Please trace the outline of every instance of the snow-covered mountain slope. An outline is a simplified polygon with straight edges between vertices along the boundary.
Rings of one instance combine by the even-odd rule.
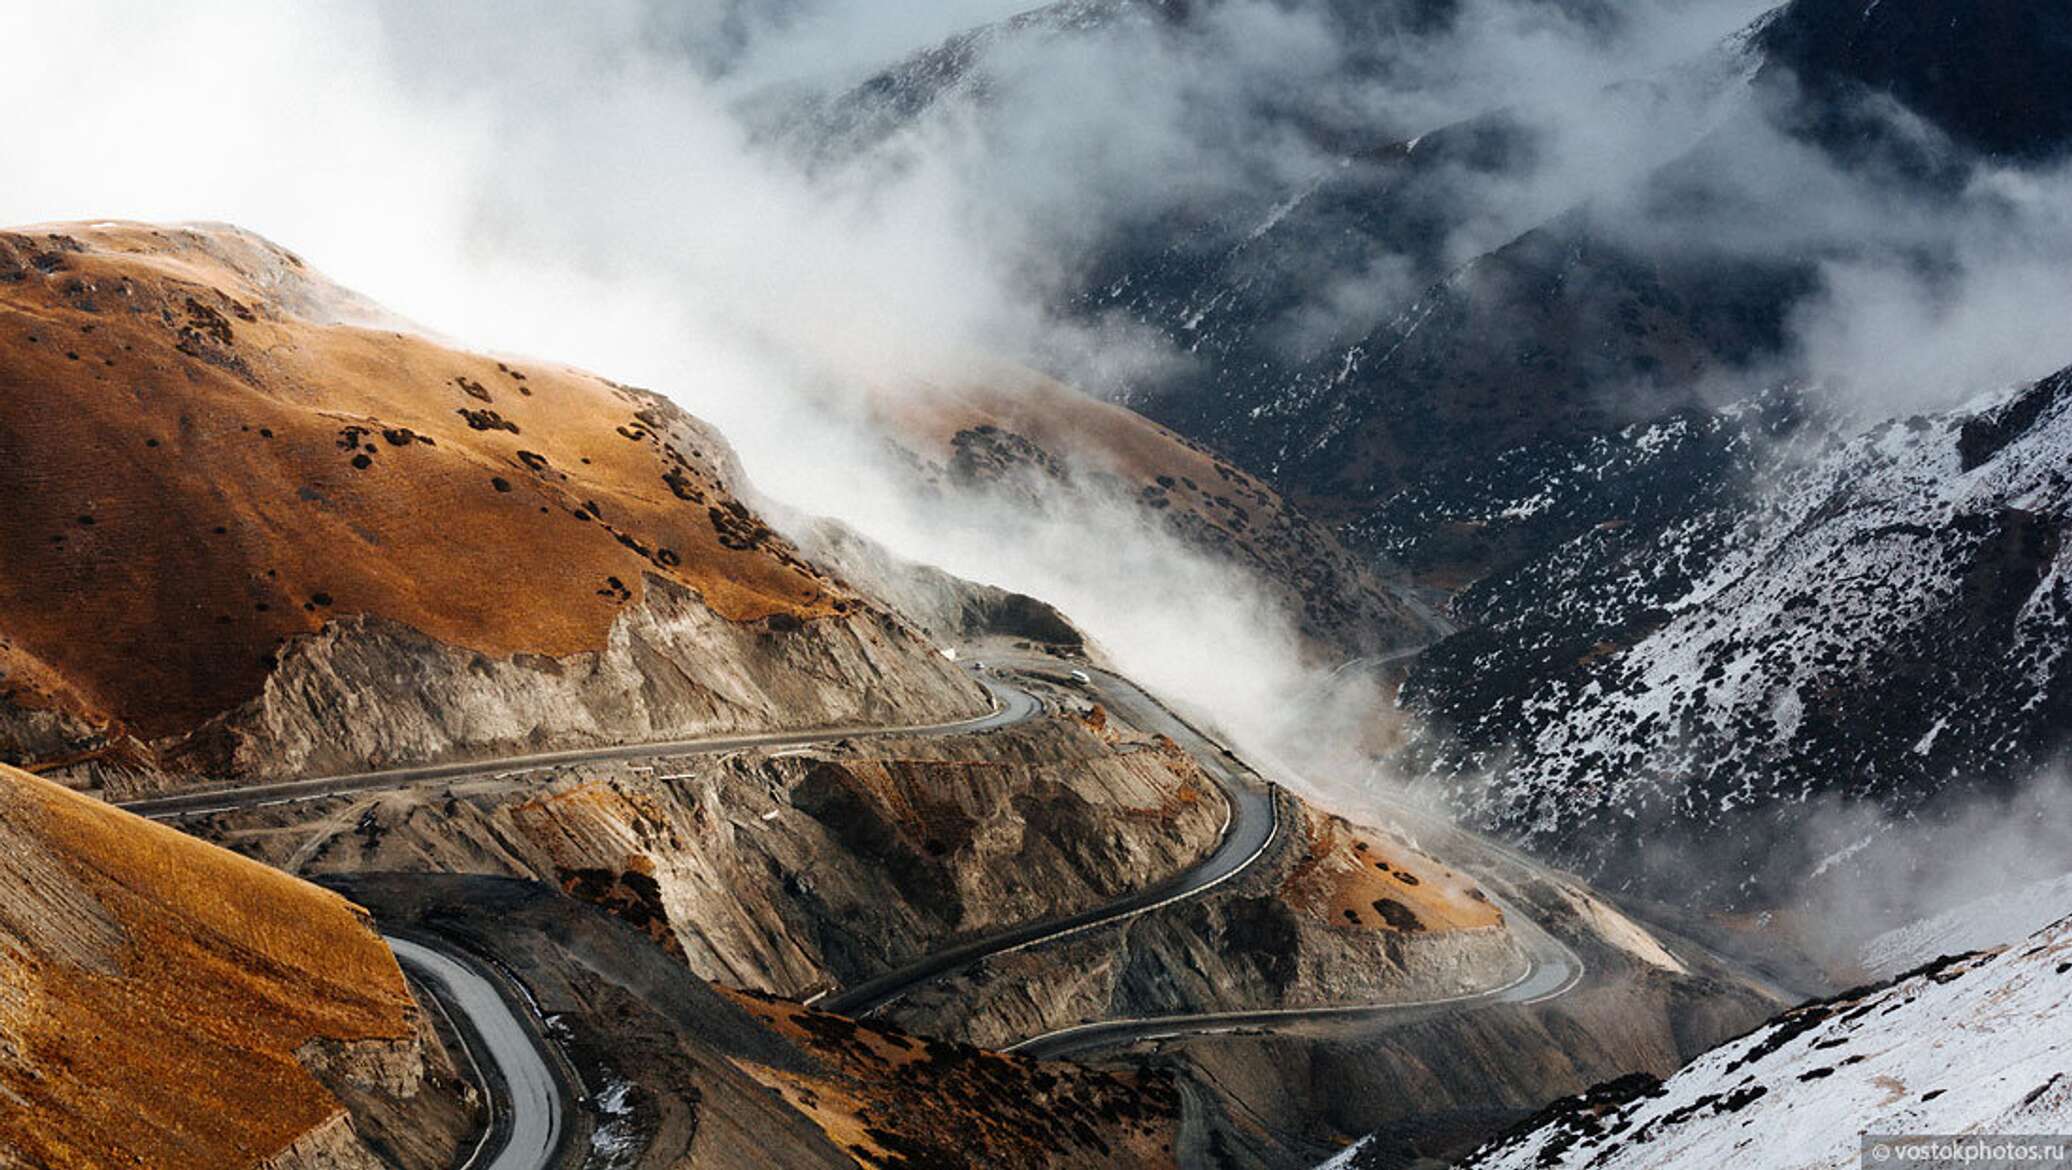
[[[2006,945],[2030,934],[2072,912],[2072,872],[1995,894],[1873,937],[1861,950],[1862,967],[1876,977],[1889,978],[1938,956]]]
[[[1514,529],[1508,547],[1406,514],[1513,448],[1603,440],[1633,420],[1658,421],[1694,406],[1693,385],[1790,353],[1791,309],[1821,287],[1820,260],[1851,255],[1863,242],[1844,233],[1777,256],[1709,246],[1702,210],[1725,198],[1759,224],[1792,212],[1795,184],[1749,193],[1741,183],[1778,140],[1791,140],[1884,191],[1935,172],[1954,182],[1975,162],[2051,159],[2069,140],[2062,96],[2072,28],[2061,5],[1976,5],[1957,0],[1792,0],[1691,57],[1602,88],[1551,131],[1542,110],[1441,104],[1417,122],[1390,103],[1331,101],[1332,96],[1419,84],[1407,63],[1445,55],[1471,7],[1440,0],[1291,0],[1280,8],[1329,32],[1342,57],[1327,75],[1269,87],[1272,98],[1239,119],[1301,144],[1313,163],[1105,219],[1052,307],[1089,324],[1128,323],[1188,359],[1125,384],[1090,385],[1265,477],[1318,518],[1343,523],[1354,547],[1446,587],[1504,569],[1617,513]],[[866,155],[931,116],[1013,119],[1015,102],[1041,103],[1079,69],[1146,69],[1178,59],[1213,68],[1232,4],[1073,0],[965,32],[793,114],[792,131],[815,157]],[[1634,6],[1558,0],[1541,6],[1551,26],[1594,29],[1611,45]],[[1617,131],[1620,165],[1568,173],[1566,139]],[[1957,145],[1949,157],[1915,158],[1892,174],[1894,140],[1926,124]]]
[[[1857,802],[1887,813],[1930,814],[1958,793],[2003,789],[2046,762],[2072,727],[2072,560],[2064,552],[2072,510],[2072,371],[2062,372],[1982,408],[1885,423],[1848,439],[1816,440],[1801,426],[1801,449],[1781,455],[1762,441],[1755,411],[1631,429],[1625,443],[1532,482],[1530,498],[1488,500],[1492,521],[1561,503],[1652,448],[1686,444],[1693,426],[1731,434],[1718,475],[1697,482],[1667,523],[1643,515],[1638,539],[1614,521],[1461,596],[1463,614],[1479,627],[1430,651],[1403,691],[1403,702],[1453,734],[1434,737],[1420,766],[1452,781],[1454,794],[1484,821],[1600,876],[1659,855],[1668,863],[1660,877],[1685,894],[1749,891],[1792,879],[1820,865],[1822,846],[1798,831],[1809,802]]]
[[[1745,1165],[1787,1170],[1857,1166],[1861,1134],[2064,1133],[2072,1129],[2072,1034],[2063,1022],[2063,1005],[2072,993],[2072,920],[2063,920],[2001,951],[1940,960],[1892,982],[1798,1007],[1744,1037],[1709,1051],[1663,1083],[1635,1076],[1559,1103],[1465,1159],[1465,1166],[1486,1170],[1588,1166],[1596,1170]],[[1356,1168],[1382,1151],[1358,1151],[1338,1164]]]

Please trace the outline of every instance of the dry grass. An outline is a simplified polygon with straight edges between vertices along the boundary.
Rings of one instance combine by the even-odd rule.
[[[1291,904],[1338,928],[1409,932],[1471,929],[1501,925],[1503,915],[1470,878],[1454,871],[1395,835],[1358,829],[1342,818],[1309,810],[1307,818],[1308,853],[1283,884],[1283,897]]]
[[[994,1053],[959,1044],[911,1036],[755,994],[721,989],[753,1016],[819,1060],[820,1075],[786,1072],[743,1061],[740,1067],[778,1093],[865,1167],[904,1167],[921,1170],[979,1165],[1007,1170],[1040,1167],[1154,1167],[1175,1165],[1171,1145],[1177,1132],[1178,1093],[1169,1080],[1148,1074],[1126,1074]]]
[[[569,368],[499,362],[391,329],[333,323],[331,313],[374,313],[279,250],[229,229],[186,230],[127,225],[47,226],[0,235],[0,502],[1,696],[26,706],[59,706],[150,738],[180,733],[254,695],[288,641],[350,614],[378,615],[488,655],[562,655],[600,647],[614,616],[641,596],[648,573],[682,582],[729,620],[825,616],[853,602],[736,502],[732,457],[715,434],[655,397]]]
[[[255,1164],[337,1113],[340,1107],[296,1061],[296,1050],[313,1039],[402,1039],[414,1034],[410,997],[392,955],[357,909],[342,899],[254,862],[11,769],[0,768],[0,843],[15,870],[0,897],[0,948],[17,963],[20,997],[0,1019],[0,1033],[14,1038],[15,1052],[0,1051],[0,1152],[50,1170],[135,1165],[177,1170],[218,1170]],[[81,937],[75,919],[82,897],[114,930],[98,941]]]
[[[1177,433],[1125,408],[1103,402],[1025,368],[976,362],[982,373],[957,385],[903,386],[874,398],[879,424],[932,459],[944,459],[957,432],[989,427],[1026,438],[1077,469],[1115,476],[1126,492],[1149,491],[1169,517],[1190,513],[1199,524],[1270,560],[1278,555],[1293,517],[1287,503],[1268,485]]]

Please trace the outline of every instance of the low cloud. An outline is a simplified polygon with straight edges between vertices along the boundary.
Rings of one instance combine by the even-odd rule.
[[[1443,265],[1466,261],[1565,208],[1595,199],[1636,238],[1752,255],[1819,254],[1823,291],[1796,311],[1792,361],[1876,410],[1911,410],[2069,362],[2060,323],[2072,301],[2072,192],[2064,175],[1988,170],[1936,201],[1865,185],[1760,121],[1727,124],[1714,97],[1732,91],[1734,62],[1708,50],[1762,11],[1765,0],[1661,0],[1621,6],[1463,0],[1452,23],[1420,26],[1405,6],[1238,0],[1199,4],[1181,28],[1136,5],[1102,27],[994,41],[981,60],[983,84],[906,125],[866,156],[807,166],[742,116],[805,89],[832,92],[956,30],[1013,13],[1017,0],[937,0],[894,10],[856,0],[775,0],[678,7],[642,1],[270,6],[201,0],[175,8],[111,1],[7,8],[0,32],[18,50],[0,85],[14,128],[0,219],[223,219],[260,231],[425,327],[470,345],[567,361],[662,390],[728,431],[757,482],[799,508],[839,516],[909,556],[1059,603],[1136,672],[1270,751],[1308,743],[1320,784],[1364,772],[1359,740],[1388,704],[1369,684],[1325,679],[1246,575],[1205,561],[1121,506],[1060,519],[913,497],[876,458],[874,438],[825,405],[852,390],[959,376],[977,352],[1035,361],[1102,385],[1192,368],[1189,354],[1121,318],[1085,323],[1056,312],[1099,249],[1149,224],[1167,230],[1230,205],[1269,209],[1349,156],[1503,108],[1535,144],[1510,166],[1458,175]],[[1384,320],[1432,274],[1410,259],[1377,250],[1288,310],[1277,333],[1292,351],[1320,344],[1354,323]],[[1697,140],[1723,141],[1734,161],[1674,217],[1622,207],[1614,197]],[[1293,694],[1334,696],[1292,711]],[[1345,36],[1348,13],[1374,36]]]

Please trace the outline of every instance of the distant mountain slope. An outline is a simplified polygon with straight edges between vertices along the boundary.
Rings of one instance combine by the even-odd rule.
[[[915,387],[879,398],[876,418],[889,439],[907,453],[920,488],[945,496],[1003,497],[1062,518],[1121,510],[1172,536],[1207,562],[1239,570],[1311,637],[1323,657],[1372,654],[1431,640],[1433,628],[1415,602],[1385,584],[1331,534],[1262,481],[1214,452],[1122,407],[1094,399],[1040,374],[1000,365],[959,385]]]
[[[423,1070],[416,1008],[395,960],[362,913],[341,898],[259,864],[6,767],[0,767],[0,1102],[0,1163],[50,1170],[96,1170],[143,1164],[167,1170],[240,1170],[247,1167],[370,1167],[376,1164],[354,1137],[343,1110],[300,1062],[305,1052],[327,1044],[414,1090]]]
[[[1936,815],[1967,794],[2007,789],[2065,748],[2072,723],[2072,554],[2072,370],[1978,408],[1882,424],[1859,436],[1814,442],[1762,472],[1718,476],[1691,492],[1674,522],[1596,527],[1517,569],[1468,589],[1459,605],[1479,627],[1428,652],[1402,698],[1452,734],[1431,739],[1431,769],[1460,779],[1462,796],[1488,821],[1603,877],[1644,877],[1690,896],[1774,889],[1820,864],[1802,824],[1804,805],[1864,803],[1889,813]],[[1669,423],[1634,429],[1596,459],[1522,480],[1524,495],[1491,515],[1562,506],[1613,463],[1679,450],[1698,426],[1727,426],[1744,450],[1761,437],[1754,408],[1725,423]]]
[[[1831,109],[1870,94],[1886,93],[1959,140],[1990,153],[2031,160],[2059,157],[2072,139],[2072,13],[2059,4],[1971,0],[1792,0],[1767,27],[1761,41],[1773,60],[1813,86]],[[1827,131],[1847,131],[1847,120],[1828,117],[1819,124]]]
[[[1872,976],[1890,978],[1942,955],[1995,948],[2043,929],[2072,909],[2072,872],[1981,898],[1923,920],[1916,921],[1874,937],[1862,948],[1862,965]]]
[[[39,227],[0,236],[0,549],[0,754],[18,761],[62,762],[85,751],[143,770],[290,770],[478,750],[497,742],[629,738],[738,726],[825,723],[902,711],[920,722],[984,708],[978,690],[881,606],[835,581],[762,523],[724,439],[659,396],[572,370],[458,352],[404,331],[279,248],[233,229],[109,224]],[[417,699],[387,686],[380,706],[352,694],[354,677],[380,678],[410,660]],[[663,682],[630,661],[644,653],[674,665]],[[826,687],[830,676],[875,685]]]
[[[1519,1129],[1480,1148],[1463,1163],[1478,1170],[1583,1167],[1605,1170],[1747,1164],[1791,1170],[1859,1165],[1861,1134],[2062,1134],[2072,1125],[2072,1033],[2057,1024],[2072,988],[2072,920],[2063,920],[2000,952],[1940,960],[1893,982],[1795,1008],[1747,1036],[1714,1049],[1663,1082],[1636,1076],[1557,1103]],[[1335,1166],[1379,1165],[1383,1150],[1359,1150]]]
[[[1705,222],[1675,218],[1723,198],[1754,223],[1790,215],[1789,193],[1736,182],[1776,162],[1743,153],[1778,131],[1799,135],[1877,184],[1932,180],[1959,190],[1970,161],[2034,162],[2055,157],[2072,140],[2064,78],[2072,76],[2072,20],[2060,6],[1932,0],[1795,0],[1679,66],[1607,87],[1579,118],[1621,128],[1619,165],[1561,182],[1566,144],[1534,111],[1501,105],[1447,126],[1330,123],[1293,96],[1258,112],[1261,120],[1330,161],[1273,189],[1245,185],[1110,226],[1057,308],[1093,323],[1120,318],[1148,328],[1189,360],[1171,373],[1098,389],[1262,475],[1304,511],[1342,527],[1348,545],[1444,585],[1501,570],[1545,545],[1491,546],[1404,516],[1406,501],[1434,497],[1515,447],[1584,441],[1701,405],[1698,384],[1787,355],[1792,307],[1821,287],[1820,263],[1861,241],[1815,241],[1776,258],[1712,244]],[[845,150],[863,150],[944,108],[985,112],[1005,99],[992,80],[1005,71],[1041,72],[1049,55],[1084,68],[1068,44],[1156,45],[1184,60],[1219,6],[1090,1],[1053,5],[969,33],[889,67],[830,105],[844,115],[815,131]],[[1342,61],[1322,90],[1370,81],[1427,35],[1440,53],[1462,6],[1443,2],[1365,4],[1301,0],[1295,14],[1334,31]],[[1955,157],[1927,157],[1884,117],[1907,109],[1958,144]],[[1548,20],[1616,30],[1623,18],[1615,6],[1552,0]],[[1605,512],[1554,533],[1563,538],[1616,514]],[[1666,211],[1651,233],[1634,220]]]

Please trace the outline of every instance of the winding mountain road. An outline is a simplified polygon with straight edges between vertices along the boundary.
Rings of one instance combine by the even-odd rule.
[[[1335,1037],[1347,1038],[1368,1031],[1377,1032],[1444,1011],[1504,1004],[1535,1004],[1564,994],[1582,980],[1586,969],[1578,955],[1535,923],[1506,906],[1507,915],[1520,939],[1527,960],[1524,970],[1515,979],[1499,987],[1447,997],[1388,1003],[1244,1011],[1106,1020],[1059,1029],[1009,1045],[1005,1050],[1040,1059],[1060,1059],[1095,1050],[1111,1050],[1143,1042],[1232,1032],[1244,1028],[1304,1023],[1326,1025]]]
[[[1131,726],[1168,735],[1192,755],[1219,785],[1229,802],[1231,818],[1216,849],[1199,865],[1117,902],[1069,916],[1023,925],[956,946],[828,997],[821,1007],[850,1016],[870,1016],[922,984],[970,967],[985,958],[1049,942],[1122,921],[1201,894],[1240,875],[1266,851],[1280,829],[1273,788],[1224,749],[1127,678],[1085,666],[1089,687]],[[1495,898],[1521,945],[1526,962],[1518,977],[1500,987],[1417,1001],[1118,1019],[1076,1025],[1026,1039],[1006,1049],[1042,1059],[1126,1046],[1143,1040],[1214,1034],[1244,1027],[1301,1022],[1328,1025],[1339,1035],[1386,1028],[1445,1009],[1473,1008],[1500,1003],[1531,1004],[1562,995],[1582,980],[1586,969],[1581,957],[1512,904]],[[1056,672],[1055,663],[1009,659],[1005,666],[1033,673]],[[1536,868],[1535,862],[1504,849],[1504,858],[1521,867]],[[1397,655],[1420,653],[1422,646]]]
[[[1262,855],[1278,833],[1278,814],[1272,788],[1212,741],[1122,676],[1088,667],[1083,672],[1097,681],[1100,697],[1133,727],[1167,735],[1189,752],[1218,785],[1226,799],[1229,815],[1213,852],[1195,866],[1113,902],[1070,915],[1019,925],[947,948],[904,967],[834,993],[816,1005],[844,1015],[870,1016],[918,987],[991,957],[1050,942],[1123,921],[1201,894],[1237,877]],[[1056,670],[1054,663],[1015,662],[1018,667]]]
[[[902,968],[818,998],[823,1009],[853,1016],[873,1015],[912,990],[989,958],[1109,926],[1208,892],[1244,873],[1267,852],[1281,830],[1275,788],[1228,751],[1135,684],[1112,672],[1081,666],[1086,688],[1131,726],[1167,736],[1192,755],[1226,797],[1229,815],[1214,849],[1196,866],[1108,904],[964,941]],[[454,1020],[495,1106],[494,1122],[460,1170],[550,1170],[565,1125],[564,1109],[579,1096],[548,1052],[538,1025],[468,960],[410,939],[390,938],[398,958]],[[819,744],[851,739],[982,733],[1026,722],[1045,708],[1030,691],[979,672],[995,710],[973,719],[909,727],[849,727],[683,739],[404,767],[127,801],[119,806],[140,815],[169,820],[268,805],[593,762]],[[1571,989],[1584,975],[1580,957],[1508,905],[1505,913],[1520,934],[1528,962],[1518,977],[1501,987],[1418,1002],[1235,1012],[1091,1022],[1026,1039],[1008,1049],[1039,1057],[1058,1057],[1135,1043],[1306,1021],[1338,1029],[1383,1028],[1436,1011],[1550,999]],[[1034,659],[1008,661],[1005,666],[1071,685],[1066,665]]]
[[[575,1095],[547,1056],[538,1030],[523,1010],[510,1003],[488,976],[457,955],[411,939],[384,935],[401,965],[421,983],[456,1026],[467,1058],[492,1105],[492,1117],[481,1139],[456,1170],[543,1170],[551,1166],[563,1132],[565,1103]]]

